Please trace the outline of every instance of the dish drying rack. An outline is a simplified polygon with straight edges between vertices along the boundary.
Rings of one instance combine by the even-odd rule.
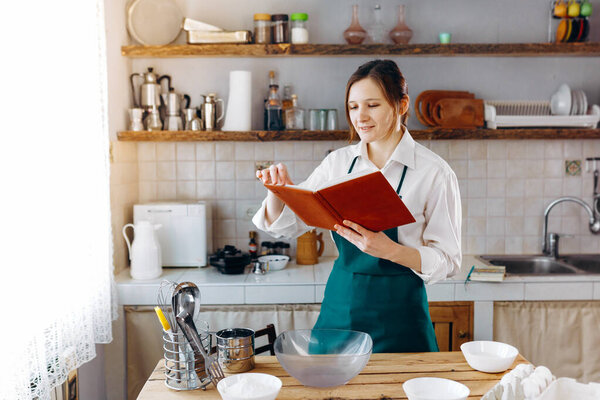
[[[484,118],[488,129],[519,127],[574,127],[595,128],[600,120],[600,107],[594,104],[588,111],[586,115],[551,115],[549,101],[484,101]]]

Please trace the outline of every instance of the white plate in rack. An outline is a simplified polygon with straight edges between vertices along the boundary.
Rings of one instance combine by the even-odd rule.
[[[484,117],[487,128],[491,129],[504,128],[529,127],[571,127],[596,128],[600,119],[600,107],[594,105],[588,113],[584,115],[497,115],[495,106],[491,105],[486,102],[484,106]]]
[[[165,45],[173,42],[178,36],[181,31],[184,17],[182,12],[177,4],[174,0],[134,0],[127,6],[127,28],[133,39],[143,45]]]

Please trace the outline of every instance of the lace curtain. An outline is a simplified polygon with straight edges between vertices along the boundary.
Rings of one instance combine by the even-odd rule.
[[[0,156],[0,199],[4,216],[0,221],[2,233],[0,304],[0,400],[49,399],[52,388],[64,382],[69,372],[95,357],[95,344],[111,342],[111,322],[116,316],[113,274],[110,210],[105,32],[103,0],[65,0],[35,1],[5,3],[0,14],[2,96]]]

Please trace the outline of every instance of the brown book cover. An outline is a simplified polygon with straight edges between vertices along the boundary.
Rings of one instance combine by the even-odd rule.
[[[402,200],[380,171],[366,173],[349,174],[340,179],[330,182],[320,189],[315,191],[310,190],[291,185],[273,185],[265,184],[265,187],[271,191],[279,198],[300,218],[308,225],[335,231],[334,224],[343,225],[342,220],[350,220],[372,231],[380,231],[415,222],[414,218]]]

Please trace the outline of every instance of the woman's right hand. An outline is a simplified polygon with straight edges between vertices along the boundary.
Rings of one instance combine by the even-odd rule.
[[[294,185],[290,177],[286,166],[281,163],[277,164],[272,164],[269,168],[261,170],[257,170],[256,173],[257,178],[260,179],[263,184],[282,185]]]

